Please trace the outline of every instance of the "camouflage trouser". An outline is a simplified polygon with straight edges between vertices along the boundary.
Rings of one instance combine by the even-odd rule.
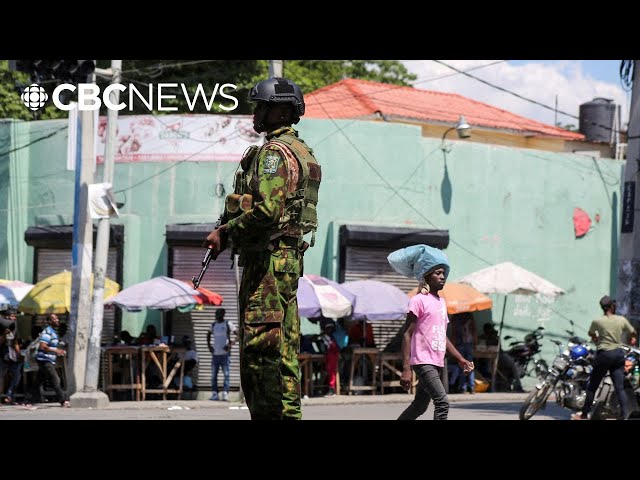
[[[252,253],[244,257],[244,267],[239,294],[240,318],[240,355],[241,385],[252,419],[301,419],[300,374],[297,356],[299,352],[300,334],[300,320],[298,314],[297,296],[298,281],[302,271],[302,255],[297,248],[280,248],[270,252]]]

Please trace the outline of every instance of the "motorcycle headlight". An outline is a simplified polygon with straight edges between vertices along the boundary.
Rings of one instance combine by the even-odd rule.
[[[553,362],[553,367],[560,371],[564,370],[567,366],[568,365],[568,361],[566,357],[562,356],[558,356]]]

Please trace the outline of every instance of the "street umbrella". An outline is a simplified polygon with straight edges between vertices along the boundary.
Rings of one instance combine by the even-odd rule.
[[[33,315],[53,313],[62,314],[70,312],[71,306],[71,295],[72,273],[66,270],[46,278],[36,284],[19,303],[18,309],[24,313]],[[105,277],[104,294],[104,298],[107,299],[115,294],[119,291],[120,287],[117,283]],[[90,286],[91,296],[93,293],[93,277]]]
[[[199,287],[195,290],[199,293],[193,297],[198,305],[211,305],[218,306],[223,303],[223,297],[217,293],[213,291],[207,289],[203,287]]]
[[[511,294],[535,294],[539,293],[552,296],[565,293],[563,289],[543,278],[511,262],[506,262],[491,266],[467,275],[457,281],[471,285],[479,291],[484,293]]]
[[[406,311],[409,299],[405,293],[397,287],[391,284],[374,280],[357,280],[359,281],[344,282],[341,286],[356,296],[356,301],[352,316],[353,320],[367,320],[371,321],[380,320],[402,320],[406,318]]]
[[[143,282],[136,284],[124,289],[119,293],[106,301],[105,304],[114,304],[128,311],[134,312],[138,312],[145,308],[161,310],[170,310],[179,307],[196,304],[195,296],[199,293],[189,286],[186,282],[164,276],[159,276]]]
[[[447,313],[451,315],[461,313],[478,311],[491,309],[493,303],[491,298],[485,295],[469,285],[455,282],[447,282],[444,287],[438,294],[446,300],[447,309]],[[417,286],[407,294],[410,298],[414,296],[419,292]]]
[[[299,279],[297,296],[299,315],[304,317],[311,318],[323,316],[327,318],[340,318],[350,315],[355,301],[355,296],[340,285],[333,281],[317,275],[306,274]]]
[[[501,338],[508,295],[513,294],[529,295],[542,294],[549,296],[555,296],[566,293],[563,289],[543,278],[511,262],[504,262],[499,264],[485,268],[467,275],[458,280],[461,283],[465,283],[486,294],[493,293],[505,295],[498,335]],[[495,380],[495,370],[492,376],[492,385]]]
[[[34,285],[18,281],[8,281],[0,280],[0,310],[4,310],[10,307],[17,307],[19,303],[34,286]]]

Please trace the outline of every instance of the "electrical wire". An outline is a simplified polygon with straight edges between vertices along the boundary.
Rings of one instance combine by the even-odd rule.
[[[58,133],[68,128],[66,125],[59,128],[51,133],[38,138],[26,144],[0,153],[0,157],[7,155],[28,147],[37,143],[44,140],[52,137]]]
[[[580,117],[545,104],[536,100],[531,99],[522,95],[492,83],[468,73],[439,60],[434,60],[434,62],[438,63],[484,84],[498,90],[516,97],[520,99],[547,109],[570,117],[575,119],[580,120]],[[582,121],[590,124],[594,126],[597,126],[616,133],[620,133],[620,130],[601,124],[591,121],[587,122],[583,117]]]
[[[373,165],[343,130],[343,128],[330,116],[325,109],[325,113],[345,139],[354,149],[358,155],[362,158],[371,170],[385,183],[387,187],[413,211],[420,217],[436,229],[441,230],[432,220],[427,217],[408,200],[395,188],[390,183]],[[489,266],[493,264],[493,263],[467,248],[459,242],[450,238],[450,242],[468,254]],[[543,305],[559,315],[563,319],[573,322],[570,318],[553,309],[546,304],[543,303]],[[433,153],[432,150],[429,155]],[[414,171],[417,170],[418,166]]]
[[[328,104],[354,98],[365,97],[372,97],[380,93],[402,88],[413,87],[417,85],[443,79],[461,74],[460,72],[455,72],[453,73],[445,74],[418,80],[412,82],[408,82],[408,85],[391,85],[387,88],[378,89],[372,93],[361,93],[353,94],[349,93],[344,95],[322,101],[317,101],[310,105]],[[506,60],[498,60],[491,63],[473,67],[463,71],[466,72],[474,71],[506,62]]]

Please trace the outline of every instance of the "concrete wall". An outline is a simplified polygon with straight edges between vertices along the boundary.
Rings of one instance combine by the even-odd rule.
[[[550,310],[543,305],[546,300],[515,296],[507,303],[504,332],[521,337],[525,331],[542,324],[553,334],[561,335],[571,319],[579,325],[576,333],[584,335],[590,321],[598,314],[597,299],[613,290],[619,226],[619,196],[622,162],[563,153],[505,147],[455,139],[455,131],[447,137],[448,152],[442,152],[439,138],[424,138],[420,126],[381,122],[310,120],[299,123],[300,134],[315,151],[323,169],[319,208],[320,225],[315,246],[305,257],[305,271],[337,278],[337,236],[340,223],[352,223],[449,229],[452,242],[447,250],[452,266],[450,280],[497,262],[512,261],[542,276],[565,289],[568,294],[553,301]],[[228,163],[186,162],[179,164],[155,163],[116,164],[114,184],[117,200],[125,202],[121,217],[113,222],[125,224],[124,287],[167,272],[166,223],[215,222],[222,207],[222,199],[217,197],[215,185],[221,182],[229,193],[236,165]],[[0,275],[9,276],[8,258],[17,254],[22,266],[17,279],[32,281],[32,248],[3,240],[13,235],[23,238],[24,228],[33,224],[70,224],[73,212],[73,172],[66,171],[66,132],[63,121],[45,121],[26,124],[0,124],[0,138],[18,146],[52,134],[29,147],[0,157],[0,169],[11,174],[0,176],[0,248],[7,248],[7,255],[0,255]],[[592,229],[583,238],[575,239],[572,220],[574,206],[584,209],[593,220]],[[124,314],[123,327],[134,333],[140,331],[144,322],[159,322],[159,313]],[[17,192],[17,207],[24,215],[13,215],[17,210],[5,206],[11,192]],[[501,314],[503,298],[495,298],[494,318]],[[19,227],[5,228],[20,217]],[[11,161],[20,157],[20,166]],[[103,178],[100,166],[96,176]]]

